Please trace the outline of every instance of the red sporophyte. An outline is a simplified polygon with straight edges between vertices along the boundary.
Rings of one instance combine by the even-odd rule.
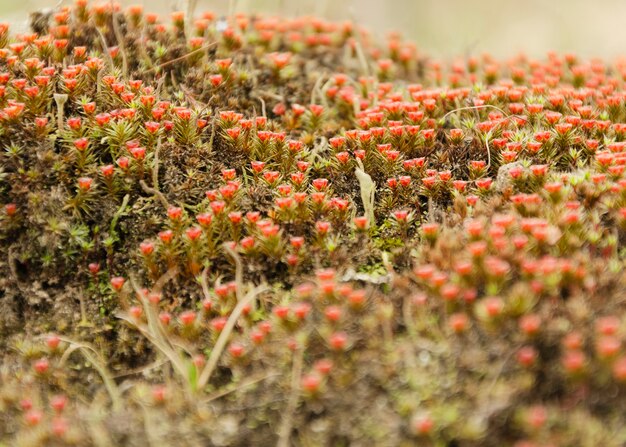
[[[422,129],[424,130],[420,130],[420,133],[427,143],[434,141],[436,134],[435,129]],[[397,128],[400,129],[402,128]]]
[[[400,152],[396,150],[389,150],[384,152],[385,157],[387,160],[392,162],[398,159]]]
[[[301,382],[301,386],[304,391],[312,394],[317,392],[321,386],[322,380],[318,373],[310,373],[312,374],[307,374],[302,377]]]
[[[108,123],[111,119],[111,114],[107,113],[102,113],[97,115],[96,115],[95,119],[98,126],[102,127]]]
[[[182,120],[187,121],[191,119],[192,114],[191,110],[183,107],[177,107],[173,109],[176,115],[176,116]]]
[[[348,341],[348,335],[344,332],[337,332],[332,334],[329,338],[329,344],[332,350],[341,351],[346,349]]]
[[[455,333],[459,333],[463,332],[467,330],[469,325],[469,319],[466,313],[455,313],[450,316],[448,323],[450,327]]]
[[[224,59],[218,59],[214,61],[216,65],[220,71],[225,71],[229,69],[231,67],[232,63],[232,59],[230,58],[226,58]]]
[[[311,283],[306,283],[298,285],[295,289],[298,298],[303,299],[310,298],[313,294],[315,290],[315,285]],[[322,281],[332,281],[332,277],[330,280],[319,280]]]
[[[130,149],[131,154],[135,160],[143,160],[145,157],[146,153],[146,149],[143,147],[135,147]]]
[[[394,212],[393,213],[393,217],[399,222],[405,222],[408,220],[409,212],[405,210],[398,210]]]
[[[366,290],[354,290],[349,293],[347,297],[348,304],[354,308],[360,308],[364,305],[366,298]]]
[[[275,225],[269,224],[271,225],[264,225],[259,227],[263,236],[267,238],[273,237],[277,235],[280,229],[279,225]]]
[[[37,86],[33,86],[29,87],[25,87],[24,89],[24,93],[30,98],[36,98],[38,95],[40,90],[39,89]]]
[[[237,211],[233,211],[228,214],[228,218],[231,223],[236,225],[237,224],[241,223],[242,217],[242,213]]]
[[[293,183],[298,186],[302,185],[303,184],[305,179],[306,179],[305,174],[301,172],[295,172],[290,174],[290,178],[292,182]]]
[[[246,219],[251,223],[255,223],[259,221],[260,217],[261,217],[260,212],[256,211],[246,212]]]
[[[488,233],[493,242],[504,238],[506,232],[505,228],[499,226],[493,225],[494,226],[490,227]]]
[[[318,117],[321,116],[324,111],[324,107],[320,105],[315,104],[311,104],[310,106],[309,104],[309,109],[313,115]]]
[[[43,129],[47,126],[48,122],[48,118],[46,117],[39,117],[35,118],[35,125],[36,125],[38,129]]]
[[[68,127],[69,127],[74,130],[80,129],[80,128],[82,124],[81,119],[77,117],[71,117],[73,118],[68,118],[67,121]]]
[[[42,420],[44,415],[42,411],[34,409],[30,409],[24,416],[25,422],[30,426],[35,426],[39,424]]]
[[[130,5],[127,9],[127,13],[131,16],[141,16],[143,13],[143,5],[136,4],[138,5]]]
[[[94,262],[89,264],[88,265],[88,269],[91,274],[95,276],[99,273],[100,269],[100,265],[98,263]]]
[[[163,312],[159,314],[159,320],[164,326],[168,326],[170,323],[172,318],[170,314],[166,312]]]
[[[147,256],[151,255],[154,251],[154,244],[150,241],[145,241],[141,243],[140,244],[140,249],[141,253],[143,256]]]
[[[13,79],[11,82],[11,84],[15,89],[20,90],[24,89],[27,83],[27,80],[22,78],[18,79]]]
[[[414,418],[412,422],[412,427],[414,434],[422,436],[427,435],[431,433],[435,425],[433,419],[428,415],[422,415]]]
[[[354,224],[357,230],[362,231],[368,230],[367,229],[369,224],[368,220],[366,216],[358,216],[354,218]]]
[[[4,205],[5,212],[8,217],[12,217],[16,215],[17,211],[17,205],[14,203],[9,203]]]
[[[165,230],[158,233],[158,236],[162,243],[166,244],[167,245],[171,243],[173,238],[174,234],[172,230]]]
[[[258,130],[257,132],[257,136],[260,142],[265,143],[269,142],[271,139],[273,135],[273,133],[269,131],[262,130]]]
[[[52,351],[56,350],[59,347],[61,340],[58,335],[54,334],[51,334],[46,337],[46,344],[48,348]]]
[[[475,206],[478,202],[480,198],[478,196],[474,195],[468,195],[466,199],[469,206]]]
[[[321,359],[315,362],[313,367],[317,373],[323,376],[327,376],[331,371],[334,365],[333,361],[329,359]]]
[[[435,223],[425,223],[423,224],[422,225],[422,232],[425,237],[429,239],[435,239],[439,231],[439,224]]]
[[[498,297],[489,297],[484,300],[484,307],[487,314],[491,318],[499,316],[502,312],[504,308],[504,303],[502,299]]]
[[[597,340],[596,345],[596,351],[599,357],[605,359],[613,357],[620,351],[621,347],[621,341],[617,338],[613,336],[602,336]]]
[[[439,288],[443,286],[447,281],[448,280],[448,276],[446,273],[442,272],[434,272],[432,276],[430,278],[430,285],[435,288]]]
[[[326,189],[329,183],[327,179],[321,178],[317,178],[319,179],[314,179],[312,182],[313,187],[318,191],[322,191]]]
[[[567,373],[573,374],[576,373],[580,373],[584,369],[586,362],[586,357],[584,353],[578,350],[567,350],[564,354],[561,360],[563,366]]]
[[[251,163],[251,167],[254,172],[256,173],[260,173],[264,170],[265,166],[265,163],[260,161],[252,161]]]
[[[267,123],[267,118],[263,116],[259,116],[255,118],[254,122],[256,127],[260,129],[265,128],[265,127]]]
[[[119,277],[115,277],[111,278],[110,283],[113,289],[118,292],[122,290],[122,286],[123,287],[125,282],[125,278],[121,277],[117,276]]]
[[[275,316],[282,320],[283,320],[287,318],[290,312],[290,311],[289,307],[278,305],[280,306],[275,306],[272,311]]]
[[[336,154],[335,155],[336,159],[342,164],[346,164],[348,162],[350,158],[350,154],[347,152],[343,151]]]
[[[179,318],[183,326],[190,326],[194,324],[196,320],[196,314],[194,311],[188,310],[190,311],[185,311],[181,313]]]
[[[162,297],[162,296],[160,293],[156,292],[150,292],[147,294],[147,298],[150,303],[154,305],[158,305]]]
[[[539,429],[544,426],[548,418],[548,414],[546,408],[541,405],[534,405],[527,410],[526,416],[526,420],[529,426],[535,429]]]
[[[464,192],[467,187],[467,181],[463,180],[453,180],[452,183],[452,187],[453,185],[454,189],[461,193]]]
[[[469,261],[457,261],[455,264],[454,268],[455,272],[461,276],[466,276],[471,274],[473,270],[473,264]]]
[[[51,398],[50,402],[50,406],[54,409],[55,412],[60,413],[64,410],[67,404],[68,400],[66,396],[62,395],[56,395]]]
[[[330,222],[324,221],[316,221],[315,226],[317,233],[321,235],[326,235],[329,231],[331,226]]]
[[[301,249],[303,247],[304,243],[304,238],[302,237],[292,236],[289,241],[291,246],[297,251]]]
[[[85,191],[85,192],[90,190],[93,182],[93,179],[89,177],[82,177],[78,178],[78,187],[81,191]],[[104,171],[100,171],[103,172],[104,175]]]
[[[304,145],[302,141],[296,140],[289,140],[287,143],[289,150],[293,153],[297,153],[301,151],[303,149]]]
[[[236,342],[232,342],[228,347],[228,351],[233,358],[239,358],[243,356],[245,352],[245,350],[244,346],[240,343]]]
[[[267,171],[263,173],[263,177],[266,182],[271,185],[275,185],[278,181],[280,177],[280,172],[276,171]]]
[[[325,318],[329,321],[334,323],[335,322],[339,321],[342,315],[342,311],[340,307],[332,305],[333,306],[327,306],[324,311]]]
[[[540,328],[541,324],[541,319],[539,315],[533,314],[528,314],[521,317],[518,324],[521,330],[527,335],[533,335],[537,334]]]
[[[219,215],[224,211],[226,204],[224,201],[216,200],[211,202],[210,203],[209,205],[212,211],[215,216]]]
[[[499,258],[494,256],[490,256],[485,259],[485,266],[487,270],[489,275],[497,278],[502,277],[508,273],[511,268],[509,263]]]
[[[458,296],[461,290],[459,286],[455,284],[443,284],[445,285],[441,286],[440,293],[442,297],[443,298],[448,301],[452,301],[456,299]]]
[[[32,365],[34,370],[37,374],[42,375],[47,373],[50,365],[48,359],[44,358],[42,358],[38,360]]]
[[[128,157],[121,157],[116,160],[117,165],[124,171],[128,170],[128,169],[130,165],[130,159],[129,161]]]
[[[130,316],[135,320],[139,320],[142,316],[143,315],[143,311],[142,307],[138,306],[134,306],[130,307],[129,312]]]
[[[537,356],[537,352],[533,347],[529,346],[524,346],[517,351],[516,358],[520,365],[527,368],[533,366],[536,362]]]
[[[185,17],[185,13],[182,11],[174,11],[176,12],[172,12],[170,16],[173,23],[176,27],[182,29],[184,25]]]
[[[222,299],[225,299],[229,294],[230,293],[228,285],[224,284],[220,284],[222,285],[216,285],[214,289],[217,296]]]
[[[166,109],[162,107],[155,107],[151,112],[152,118],[157,121],[163,120],[162,119],[166,112]]]
[[[405,188],[409,186],[411,183],[411,177],[409,176],[400,176],[398,179],[399,184],[403,187]]]
[[[149,121],[144,123],[146,129],[147,131],[153,134],[157,132],[160,128],[160,124],[158,122],[150,121]]]
[[[255,247],[255,241],[254,237],[249,236],[242,239],[241,238],[240,244],[243,250],[248,251]]]
[[[202,233],[202,229],[199,227],[194,226],[185,230],[185,234],[188,239],[193,242],[194,241],[198,240]]]
[[[206,363],[206,359],[204,355],[202,354],[198,354],[194,356],[193,355],[192,361],[193,365],[198,369],[202,368]]]
[[[178,207],[169,207],[167,211],[168,218],[173,221],[180,221],[182,217],[183,212],[182,208]]]
[[[275,69],[279,70],[285,67],[291,60],[292,54],[288,52],[284,52],[282,53],[270,53],[268,56]]]
[[[539,176],[544,176],[547,174],[548,170],[548,166],[546,165],[532,165],[531,164],[530,169],[534,176],[541,177]]]
[[[596,331],[600,334],[608,336],[611,335],[615,335],[618,331],[621,324],[620,319],[615,316],[605,316],[607,317],[602,317],[597,320],[596,325]]]
[[[346,143],[346,141],[345,137],[333,137],[329,139],[329,142],[332,148],[336,149],[340,149],[344,147]]]
[[[86,114],[90,114],[89,115],[94,113],[96,108],[96,103],[94,102],[88,102],[83,104],[83,109]]]
[[[251,341],[256,345],[258,345],[262,343],[265,339],[266,335],[262,330],[258,329],[253,329],[250,334]]]
[[[322,293],[327,296],[333,296],[335,292],[336,287],[336,283],[333,281],[325,281],[327,282],[322,282],[319,286]]]
[[[435,185],[437,181],[437,177],[435,176],[428,176],[422,178],[422,182],[424,186],[426,189],[431,190]]]
[[[614,378],[619,381],[622,382],[626,381],[626,357],[621,357],[614,362],[612,369],[612,373]]]
[[[432,277],[435,272],[436,271],[434,266],[429,264],[425,265],[422,265],[418,266],[414,269],[414,273],[419,279],[426,280]]]
[[[307,317],[307,316],[310,312],[312,310],[312,306],[308,303],[306,302],[302,302],[300,303],[296,303],[296,304],[293,308],[293,312],[296,317],[301,320]]]
[[[163,385],[154,385],[151,390],[152,398],[155,403],[160,404],[164,402],[166,398],[167,392],[167,387]]]
[[[227,135],[234,140],[238,138],[241,133],[241,128],[239,127],[234,127],[226,129],[226,131]]]
[[[463,140],[464,136],[463,130],[461,129],[451,129],[449,133],[450,139],[453,143],[459,143]]]
[[[481,190],[487,190],[491,187],[492,183],[492,179],[487,177],[488,178],[479,179],[475,181],[477,187]]]
[[[32,409],[33,407],[33,401],[29,398],[25,398],[21,400],[20,399],[19,405],[20,409],[24,411],[28,411]]]
[[[209,76],[209,80],[211,84],[213,87],[217,87],[221,85],[223,81],[223,76],[220,74],[214,74]]]
[[[470,220],[465,225],[467,232],[470,236],[470,237],[475,238],[479,237],[485,230],[485,224],[483,221],[479,220]]]
[[[281,196],[285,197],[291,194],[292,190],[293,189],[291,185],[287,184],[282,184],[277,187],[278,191]]]

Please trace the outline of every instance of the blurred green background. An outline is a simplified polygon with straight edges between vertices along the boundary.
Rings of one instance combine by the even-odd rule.
[[[237,0],[235,5],[238,11],[293,15],[316,15],[334,19],[351,19],[368,27],[373,34],[383,36],[390,31],[399,31],[415,42],[422,51],[431,55],[444,57],[489,52],[500,57],[507,57],[522,51],[532,56],[542,56],[550,49],[561,52],[572,51],[584,56],[614,57],[626,53],[626,28],[623,24],[626,13],[626,0],[533,0],[518,1],[504,0]],[[60,4],[71,4],[73,0],[0,0],[0,19],[13,23],[17,28],[25,26],[28,11]],[[184,0],[121,0],[124,5],[143,4],[146,9],[165,14],[174,10],[183,9]],[[208,9],[220,14],[228,11],[230,0],[198,0],[197,12]]]

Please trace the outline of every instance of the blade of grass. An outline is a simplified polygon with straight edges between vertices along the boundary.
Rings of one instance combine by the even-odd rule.
[[[269,289],[266,285],[256,287],[248,292],[244,298],[240,300],[232,312],[214,347],[211,352],[210,356],[199,378],[197,386],[199,390],[203,389],[207,384],[227,343],[229,337],[245,307],[253,301],[256,297]]]
[[[118,412],[122,407],[121,400],[121,394],[114,380],[105,365],[105,362],[101,359],[99,354],[94,348],[87,344],[81,343],[66,337],[58,337],[63,341],[71,346],[66,351],[60,361],[60,364],[63,364],[73,352],[78,351],[82,354],[87,361],[91,363],[96,370],[100,375],[112,401],[113,409]]]

